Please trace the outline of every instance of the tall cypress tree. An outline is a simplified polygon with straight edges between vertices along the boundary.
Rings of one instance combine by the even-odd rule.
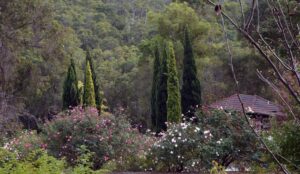
[[[86,61],[89,61],[92,74],[92,76],[94,87],[95,98],[96,106],[100,115],[101,111],[101,109],[102,101],[100,93],[100,88],[99,83],[97,79],[96,73],[94,68],[94,64],[92,58],[91,54],[90,56],[90,51],[87,47],[86,50]]]
[[[156,105],[156,131],[159,132],[167,129],[165,122],[167,122],[167,101],[168,95],[167,90],[168,72],[167,53],[165,48],[163,51],[163,54],[161,62],[161,66],[159,74],[159,79],[157,92]]]
[[[161,62],[160,58],[158,45],[156,45],[154,54],[153,71],[152,89],[151,94],[151,112],[152,126],[153,130],[156,126],[156,117],[157,119],[156,113],[156,109],[157,95],[159,79],[160,67]]]
[[[94,83],[93,82],[91,69],[89,61],[86,62],[85,72],[85,76],[84,91],[83,103],[85,107],[89,106],[94,107],[96,106],[95,97]]]
[[[177,123],[181,121],[181,105],[179,80],[178,79],[178,74],[176,65],[176,61],[174,52],[173,45],[172,43],[168,43],[167,49],[168,53],[168,74],[167,89],[168,93],[167,104],[167,116],[168,122],[173,122]]]
[[[184,43],[184,49],[183,70],[183,83],[181,91],[181,101],[182,109],[183,113],[189,115],[187,116],[191,116],[194,114],[196,105],[201,105],[201,89],[200,82],[197,78],[197,72],[192,46],[189,34],[188,28],[186,26],[185,30]],[[187,112],[190,111],[189,113]]]
[[[77,77],[76,72],[75,65],[73,59],[71,59],[71,63],[69,66],[67,76],[64,83],[63,92],[63,109],[68,109],[69,107],[73,107],[79,105],[80,103],[80,98],[79,94]]]

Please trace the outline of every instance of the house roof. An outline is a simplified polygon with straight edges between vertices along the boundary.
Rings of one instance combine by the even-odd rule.
[[[282,108],[281,106],[274,103],[259,96],[255,95],[251,95],[239,94],[244,107],[247,114],[258,114],[272,116],[285,116],[285,113],[282,112]],[[237,94],[233,95],[216,102],[209,105],[210,108],[219,109],[234,110],[242,112],[242,107]]]

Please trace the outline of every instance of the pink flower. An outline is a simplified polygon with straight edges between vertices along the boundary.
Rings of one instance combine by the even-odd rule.
[[[32,147],[32,144],[28,143],[27,143],[23,146],[27,149],[28,149]]]
[[[105,161],[109,160],[109,156],[106,156],[105,154],[104,159]]]
[[[44,143],[39,146],[43,149],[46,149],[47,148],[47,144],[45,143]]]

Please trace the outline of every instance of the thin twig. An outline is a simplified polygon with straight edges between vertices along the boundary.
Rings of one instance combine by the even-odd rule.
[[[278,156],[282,159],[289,163],[297,169],[300,170],[300,167],[295,164],[286,158],[281,155],[277,153],[275,154]]]
[[[295,43],[298,49],[299,47],[299,43],[295,37],[292,33],[289,27],[289,25],[287,21],[285,13],[283,11],[282,6],[279,0],[277,0],[277,3],[279,7],[280,11],[280,12],[283,17],[282,17],[285,24],[287,30],[292,40],[292,43]],[[288,7],[288,4],[287,5]]]
[[[254,14],[255,10],[256,2],[258,0],[252,0],[251,12],[249,18],[245,27],[245,29],[247,32],[253,19]]]
[[[286,106],[296,122],[299,122],[298,118],[295,115],[291,107],[283,97],[280,93],[278,88],[271,82],[266,78],[263,75],[259,70],[257,70],[257,74],[260,79],[264,82],[268,84],[277,94]]]
[[[283,39],[284,37],[284,44],[289,56],[292,67],[292,71],[295,75],[297,79],[298,83],[299,87],[300,85],[300,75],[297,69],[297,63],[292,50],[285,32],[287,29],[289,32],[288,26],[284,27],[283,23],[281,22],[280,15],[285,15],[283,14],[275,13],[273,9],[272,12],[272,13],[274,17],[277,24],[278,24],[278,28],[280,29],[280,34],[281,32]],[[269,7],[275,9],[274,7],[271,7],[270,3],[268,3]],[[284,12],[282,11],[281,11],[282,13]]]
[[[258,34],[260,38],[266,46],[268,49],[273,55],[280,63],[283,67],[290,71],[293,71],[293,69],[280,58],[271,47],[262,36],[259,32]]]
[[[270,52],[271,50],[271,52],[276,59],[277,57],[277,59],[287,70],[292,71],[292,68],[287,64],[278,56],[267,42],[262,36],[260,32],[260,14],[258,2],[257,3],[257,25],[256,30],[260,38],[266,46],[267,47]]]
[[[257,11],[257,31],[261,30],[260,29],[260,12],[259,7],[259,3],[257,0],[257,6],[256,4],[257,8],[256,7]]]
[[[242,16],[243,27],[245,28],[245,17],[244,12],[243,5],[241,1],[242,0],[239,0],[239,3]]]

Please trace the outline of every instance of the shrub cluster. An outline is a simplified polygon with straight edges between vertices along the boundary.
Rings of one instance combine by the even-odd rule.
[[[60,113],[53,121],[45,123],[41,135],[34,132],[23,132],[17,137],[6,143],[4,147],[16,156],[16,160],[20,160],[31,163],[36,163],[28,158],[41,149],[46,150],[54,165],[63,163],[65,169],[71,170],[76,173],[82,173],[103,168],[103,165],[111,165],[109,168],[120,171],[143,171],[141,170],[176,172],[202,172],[214,168],[212,161],[225,168],[233,162],[237,165],[239,161],[244,161],[251,160],[254,152],[257,152],[257,143],[255,137],[245,121],[238,113],[232,112],[216,111],[196,112],[195,117],[180,123],[167,123],[168,127],[168,131],[160,133],[158,137],[141,134],[138,130],[133,128],[127,120],[125,116],[120,113],[114,115],[107,113],[99,116],[96,108],[85,108],[78,107]],[[57,161],[53,161],[51,156],[55,157]]]
[[[110,160],[114,160],[118,164],[124,164],[127,160],[133,156],[142,156],[144,153],[144,149],[151,145],[151,139],[138,132],[138,130],[132,128],[130,124],[122,114],[117,114],[116,116],[109,114],[99,116],[96,108],[87,108],[83,109],[78,107],[58,115],[56,119],[50,122],[45,124],[43,132],[43,138],[48,150],[50,154],[58,158],[65,157],[68,163],[75,164],[80,154],[80,148],[83,144],[89,151],[93,153],[92,159],[95,169],[100,168],[105,163]]]
[[[205,113],[197,112],[196,114],[197,118],[193,118],[195,121],[187,121],[180,124],[169,124],[167,132],[160,134],[163,136],[154,145],[148,155],[148,159],[152,159],[152,169],[160,171],[179,172],[184,171],[188,172],[193,171],[200,171],[207,170],[211,168],[212,161],[215,161],[226,168],[230,163],[244,159],[251,159],[251,155],[256,151],[256,139],[250,129],[247,129],[248,126],[241,116],[234,112],[214,111]]]

